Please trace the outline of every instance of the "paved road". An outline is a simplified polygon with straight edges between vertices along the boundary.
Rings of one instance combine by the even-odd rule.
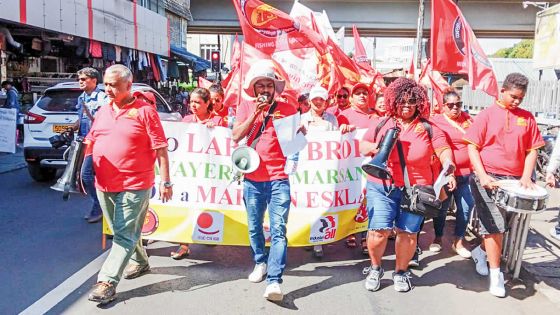
[[[447,243],[443,252],[436,255],[426,252],[422,258],[422,269],[414,272],[415,289],[406,295],[393,290],[390,275],[394,266],[394,255],[389,251],[385,264],[386,274],[380,291],[372,293],[363,289],[362,267],[367,266],[367,260],[356,250],[349,250],[341,243],[325,246],[325,257],[321,262],[311,258],[310,253],[300,248],[290,249],[284,286],[285,301],[276,305],[261,298],[266,284],[250,284],[245,278],[252,268],[248,247],[235,247],[194,245],[190,259],[175,261],[167,257],[174,245],[163,242],[151,244],[149,250],[152,272],[140,278],[123,281],[118,288],[119,299],[103,308],[87,301],[87,292],[95,281],[94,272],[102,259],[95,260],[100,254],[100,225],[89,225],[81,218],[87,202],[84,198],[74,197],[68,202],[62,202],[59,193],[50,190],[47,184],[33,183],[25,169],[0,175],[0,187],[4,195],[0,202],[0,228],[3,236],[0,242],[5,254],[0,256],[0,276],[4,283],[0,287],[0,314],[14,314],[34,305],[30,310],[40,310],[43,305],[54,305],[49,314],[155,314],[180,313],[213,314],[219,313],[244,314],[268,313],[272,314],[300,312],[305,313],[338,314],[342,313],[365,314],[559,314],[556,306],[536,290],[534,282],[528,280],[508,283],[508,297],[500,300],[487,293],[487,279],[477,276],[471,261],[462,259],[452,254]],[[422,246],[426,248],[432,236],[424,234],[421,239]],[[431,230],[430,222],[424,230]],[[446,228],[453,228],[452,221]]]

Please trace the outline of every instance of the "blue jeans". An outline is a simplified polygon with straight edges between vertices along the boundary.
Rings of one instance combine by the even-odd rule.
[[[474,201],[469,182],[470,175],[456,177],[457,187],[453,192],[451,192],[454,198],[457,210],[456,215],[455,230],[454,234],[456,238],[463,238],[465,234],[471,212],[474,206]],[[434,223],[435,237],[442,237],[444,233],[444,229],[447,212],[450,206],[450,197],[443,202],[439,216],[433,219]]]
[[[370,182],[368,181],[366,185],[366,195],[369,221],[368,226],[368,230],[388,230],[396,227],[401,230],[410,233],[416,233],[420,231],[424,218],[423,216],[404,211],[400,207],[402,195],[402,190],[398,188],[394,188],[387,196],[390,188],[386,187],[382,184]]]
[[[95,186],[95,174],[93,166],[93,159],[91,154],[85,157],[82,165],[81,174],[83,185],[86,192],[92,202],[92,207],[89,213],[89,217],[94,217],[102,214],[102,212],[99,201],[97,196],[97,192]]]
[[[267,182],[257,182],[245,179],[243,196],[245,205],[247,210],[249,238],[255,264],[267,263],[267,283],[282,283],[282,275],[286,265],[287,253],[287,246],[286,227],[290,205],[290,185],[288,179],[279,180],[275,180]],[[268,207],[270,223],[271,243],[268,255],[265,250],[265,239],[263,229],[264,214]]]

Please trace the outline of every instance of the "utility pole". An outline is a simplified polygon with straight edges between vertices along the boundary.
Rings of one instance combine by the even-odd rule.
[[[376,37],[373,37],[373,45],[372,45],[373,50],[372,57],[373,55],[372,60],[372,66],[375,70],[376,66]]]
[[[424,23],[424,14],[425,0],[419,0],[419,4],[418,23],[417,27],[416,46],[417,44],[415,55],[416,65],[416,69],[420,69],[421,67],[422,51],[422,39]],[[419,71],[414,71],[416,72],[415,76],[419,76]]]
[[[221,76],[221,61],[222,63],[221,56],[222,55],[220,52],[220,68],[218,72],[216,74],[216,78],[217,82],[221,84],[222,77]],[[218,50],[221,51],[221,38],[220,34],[217,34],[217,38]]]

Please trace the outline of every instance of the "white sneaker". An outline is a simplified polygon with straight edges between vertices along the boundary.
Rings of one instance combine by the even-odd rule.
[[[505,297],[506,293],[504,285],[504,277],[502,272],[498,272],[500,273],[490,275],[490,283],[489,292],[493,295],[497,297]]]
[[[280,284],[276,282],[267,285],[263,297],[271,301],[282,301],[283,297],[283,294],[280,287]]]
[[[550,234],[554,239],[559,240],[560,240],[560,234],[558,234],[556,230],[556,226],[555,226],[551,228],[550,233]]]
[[[267,273],[267,264],[265,263],[261,263],[255,265],[254,269],[248,277],[249,282],[257,283],[263,281],[265,276]]]
[[[487,258],[486,254],[484,250],[483,251],[480,245],[476,247],[476,248],[472,250],[471,254],[472,258],[475,263],[477,273],[483,276],[488,276],[489,272],[487,262]]]

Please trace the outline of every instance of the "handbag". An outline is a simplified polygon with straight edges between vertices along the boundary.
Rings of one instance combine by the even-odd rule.
[[[422,216],[427,219],[433,218],[438,216],[442,206],[442,202],[436,195],[432,185],[415,185],[411,187],[405,161],[401,142],[397,140],[397,148],[401,167],[405,184],[405,188],[403,191],[403,195],[401,199],[401,209],[408,212]]]

